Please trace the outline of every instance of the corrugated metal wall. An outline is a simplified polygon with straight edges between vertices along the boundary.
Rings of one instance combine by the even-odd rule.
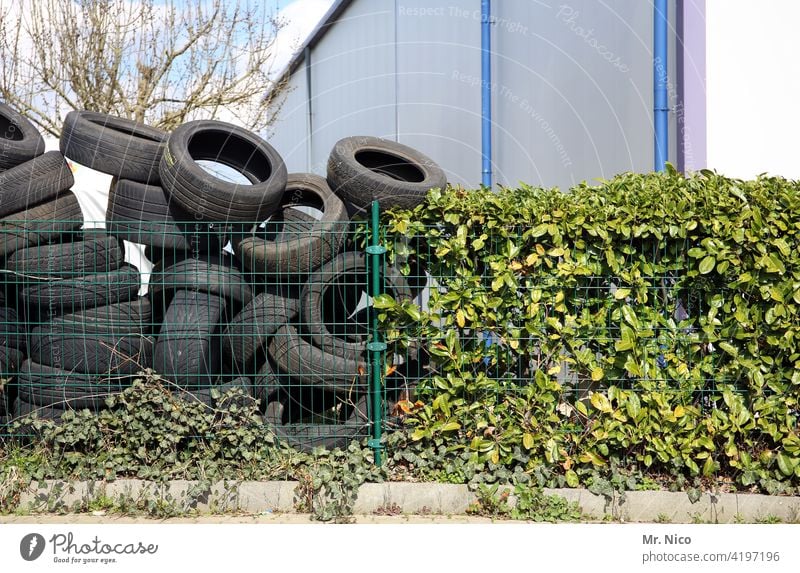
[[[504,185],[528,184],[567,187],[579,181],[611,176],[623,170],[650,171],[653,165],[652,111],[652,3],[639,0],[574,0],[569,4],[531,0],[497,1],[493,2],[494,181]],[[395,139],[424,151],[443,166],[451,182],[473,187],[480,183],[480,0],[355,0],[311,51],[312,139],[308,141],[305,65],[301,65],[290,80],[295,89],[288,97],[271,141],[285,157],[290,171],[309,170],[323,174],[328,153],[335,142],[344,136],[367,134]],[[675,121],[671,127],[671,160],[676,154]],[[674,79],[674,56],[669,69]]]

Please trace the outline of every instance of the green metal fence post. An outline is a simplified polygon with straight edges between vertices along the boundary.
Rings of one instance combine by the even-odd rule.
[[[371,360],[371,371],[369,379],[369,391],[371,396],[372,412],[372,437],[368,443],[374,452],[374,461],[376,465],[382,465],[381,455],[383,447],[381,441],[382,434],[383,414],[381,395],[382,387],[382,376],[381,369],[383,362],[382,356],[387,346],[383,341],[378,322],[378,314],[374,306],[370,306],[370,328],[371,340],[367,346]],[[380,245],[380,213],[378,201],[373,201],[371,207],[371,239],[366,251],[368,255],[368,267],[370,271],[370,293],[373,300],[383,292],[381,274],[383,263],[382,258],[387,249]]]

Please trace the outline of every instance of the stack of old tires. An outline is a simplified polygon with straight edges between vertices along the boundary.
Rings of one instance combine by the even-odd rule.
[[[0,418],[13,415],[16,398],[17,378],[28,370],[27,352],[28,348],[24,316],[20,316],[17,300],[19,292],[40,280],[36,273],[29,279],[23,275],[14,275],[5,269],[9,259],[21,250],[54,240],[76,229],[76,221],[81,219],[81,212],[75,197],[69,190],[74,183],[72,174],[62,155],[57,152],[44,153],[46,146],[41,135],[29,121],[7,105],[0,103],[0,268],[2,272],[0,283]],[[23,253],[10,263],[29,269]]]
[[[112,176],[103,236],[62,226],[63,219],[44,213],[17,233],[5,256],[6,282],[25,283],[2,325],[16,324],[26,334],[18,346],[0,345],[28,355],[26,361],[9,350],[4,370],[17,376],[17,415],[35,406],[53,408],[56,394],[66,406],[101,407],[98,398],[123,387],[139,369],[151,368],[184,395],[218,408],[219,391],[236,387],[256,400],[277,435],[298,448],[335,447],[362,433],[370,417],[367,397],[367,261],[358,216],[376,199],[384,208],[412,206],[422,201],[430,188],[446,186],[444,174],[433,162],[408,147],[372,137],[347,138],[336,144],[329,158],[327,179],[313,174],[288,174],[279,154],[257,135],[234,125],[216,121],[190,121],[168,134],[134,122],[92,112],[71,112],[65,120],[60,149],[67,159]],[[139,298],[139,273],[123,261],[130,245],[141,245],[152,264],[146,297]],[[397,300],[411,298],[412,290],[398,270],[383,268],[384,285]],[[20,220],[58,194],[19,203]],[[79,382],[69,391],[65,371]],[[218,166],[234,171],[235,179],[218,172]],[[7,239],[0,230],[0,246]]]
[[[20,249],[7,258],[5,267],[20,285],[18,307],[23,312],[28,356],[17,376],[17,398],[14,416],[21,416],[36,410],[40,417],[58,418],[66,408],[88,408],[94,410],[102,408],[109,393],[117,392],[130,383],[134,374],[152,365],[152,340],[146,336],[145,327],[150,321],[150,305],[146,299],[138,300],[140,277],[136,268],[123,262],[123,252],[117,239],[106,235],[95,236],[88,233],[70,236],[71,241],[59,242]]]

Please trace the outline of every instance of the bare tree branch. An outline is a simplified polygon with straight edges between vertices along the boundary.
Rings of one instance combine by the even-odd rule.
[[[140,121],[169,130],[190,119],[205,118],[236,119],[246,127],[260,132],[272,124],[279,109],[285,83],[274,84],[271,77],[275,37],[282,24],[256,0],[33,0],[21,3],[14,0],[0,0],[0,98],[24,113],[44,131],[58,137],[65,114],[74,109],[100,111]]]

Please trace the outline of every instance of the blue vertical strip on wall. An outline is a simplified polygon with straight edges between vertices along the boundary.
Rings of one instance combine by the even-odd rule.
[[[654,117],[655,139],[654,144],[655,160],[654,171],[663,171],[668,158],[668,134],[669,124],[668,77],[668,0],[654,0],[654,57],[653,61],[654,81]]]
[[[481,23],[482,29],[481,38],[482,110],[482,154],[483,158],[482,173],[482,183],[484,187],[492,188],[492,109],[492,95],[491,56],[491,0],[481,0]]]

